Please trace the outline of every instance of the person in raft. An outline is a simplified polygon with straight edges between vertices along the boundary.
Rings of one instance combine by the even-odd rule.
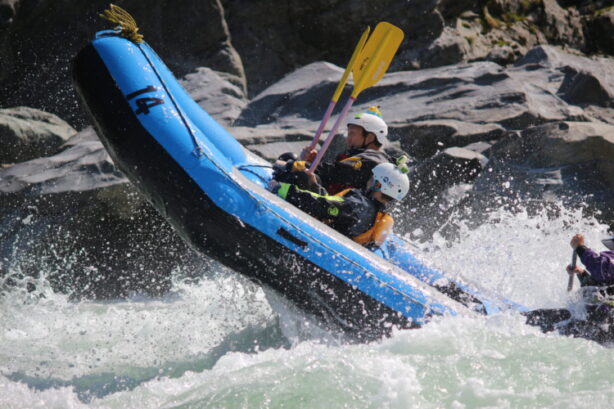
[[[572,237],[570,244],[575,251],[586,268],[567,266],[567,272],[570,274],[577,274],[582,286],[596,286],[605,287],[614,285],[614,235],[601,241],[609,250],[598,253],[586,246],[584,236],[578,233]]]
[[[366,112],[355,114],[347,123],[346,150],[337,156],[334,162],[321,163],[315,173],[317,177],[318,185],[322,186],[330,194],[336,194],[349,188],[364,189],[371,178],[373,168],[384,163],[391,163],[391,159],[382,149],[387,143],[388,127],[377,106],[369,108]],[[274,176],[278,181],[295,184],[301,188],[316,191],[318,186],[310,184],[312,180],[303,173],[309,167],[309,163],[315,158],[317,151],[313,150],[309,152],[303,150],[305,161],[293,160],[292,154],[283,154],[274,166],[277,170]]]
[[[611,344],[614,339],[614,236],[601,241],[609,250],[599,253],[587,247],[584,236],[576,233],[572,238],[570,244],[586,268],[567,266],[567,274],[577,274],[582,287],[582,297],[585,309],[582,317],[572,317],[572,313],[567,309],[543,309],[531,311],[525,314],[528,324],[539,326],[545,332],[557,330],[562,334],[590,339],[603,344]]]
[[[385,210],[393,203],[403,200],[409,189],[409,180],[407,174],[407,167],[402,160],[397,167],[391,163],[380,164],[372,168],[371,175],[364,189],[348,188],[334,195],[320,194],[308,190],[304,190],[293,184],[280,182],[272,180],[269,186],[272,192],[341,233],[351,238],[358,243],[370,248],[377,248],[385,241],[394,224],[393,218]],[[317,184],[315,176],[312,172],[307,171],[307,175],[311,178],[311,183]]]

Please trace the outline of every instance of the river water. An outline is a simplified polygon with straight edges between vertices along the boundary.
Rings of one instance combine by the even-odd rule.
[[[391,338],[368,344],[348,344],[334,334],[327,333],[280,298],[219,265],[202,266],[202,281],[185,281],[178,275],[170,294],[156,299],[136,295],[124,300],[71,302],[66,295],[53,293],[45,282],[44,271],[33,292],[28,292],[25,282],[0,296],[0,408],[453,408],[614,408],[614,350],[586,340],[544,333],[523,324],[523,318],[513,313],[477,318],[440,317],[419,330],[396,331]],[[476,230],[461,229],[460,240],[450,243],[438,237],[420,246],[420,258],[442,269],[530,307],[559,307],[574,303],[574,297],[566,292],[567,278],[564,269],[570,258],[569,239],[574,232],[584,232],[590,245],[597,249],[606,227],[577,212],[563,213],[553,220],[543,215],[512,214],[501,211]]]

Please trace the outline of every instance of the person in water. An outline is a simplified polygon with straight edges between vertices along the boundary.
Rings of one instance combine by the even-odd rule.
[[[570,244],[577,254],[584,265],[586,266],[587,270],[577,266],[575,268],[568,266],[566,271],[570,274],[577,274],[582,286],[609,286],[614,285],[614,236],[601,241],[609,250],[598,253],[586,246],[584,236],[578,233],[572,237]]]
[[[567,266],[567,274],[577,274],[582,287],[586,314],[583,319],[573,318],[571,312],[566,309],[544,309],[531,311],[526,314],[528,324],[538,326],[545,332],[557,330],[562,334],[586,338],[602,343],[614,343],[614,235],[601,241],[609,250],[599,253],[587,247],[584,236],[579,233],[572,237],[570,244],[586,268]]]
[[[320,194],[308,190],[304,190],[293,184],[274,181],[270,185],[273,192],[290,203],[359,243],[370,248],[380,247],[392,229],[394,222],[386,210],[392,203],[403,200],[409,189],[409,180],[406,174],[407,168],[402,164],[398,167],[390,163],[376,165],[371,171],[372,175],[366,185],[365,189],[349,188],[334,195]],[[307,175],[312,179],[312,183],[316,184],[315,175],[307,170]]]
[[[355,114],[347,123],[346,150],[337,156],[334,162],[321,163],[315,172],[319,184],[330,194],[336,194],[348,188],[364,189],[371,177],[372,169],[380,164],[390,163],[391,159],[382,149],[387,143],[388,128],[378,108],[374,106],[362,113]],[[303,151],[306,161],[291,160],[284,162],[278,162],[278,166],[285,170],[276,174],[278,180],[295,184],[304,189],[314,190],[317,186],[307,183],[310,179],[300,173],[308,169],[308,165],[318,153],[314,150],[310,152]]]

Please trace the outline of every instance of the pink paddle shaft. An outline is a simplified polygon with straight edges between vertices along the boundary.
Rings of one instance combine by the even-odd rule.
[[[312,141],[307,150],[301,153],[301,159],[304,160],[306,155],[304,154],[308,153],[315,148],[326,125],[332,114],[333,109],[336,105],[336,101],[331,100],[326,112]]]
[[[347,102],[330,132],[322,147],[318,153],[315,159],[311,165],[308,171],[314,172],[332,141],[339,128],[340,124],[343,122],[349,111],[351,107],[356,99],[355,97],[350,97]]]

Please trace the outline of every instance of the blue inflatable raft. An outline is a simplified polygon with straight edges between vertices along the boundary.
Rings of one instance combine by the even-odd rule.
[[[412,328],[421,326],[433,316],[489,314],[508,308],[523,310],[520,306],[501,300],[489,300],[478,291],[449,279],[442,273],[426,266],[412,255],[410,246],[398,237],[391,236],[375,253],[362,247],[267,191],[265,187],[272,174],[269,165],[245,149],[221,126],[194,102],[151,48],[144,43],[136,43],[124,38],[117,31],[103,31],[75,57],[73,68],[74,85],[83,105],[114,162],[194,249],[273,289],[302,309],[359,340],[372,340],[388,334],[393,327]]]

